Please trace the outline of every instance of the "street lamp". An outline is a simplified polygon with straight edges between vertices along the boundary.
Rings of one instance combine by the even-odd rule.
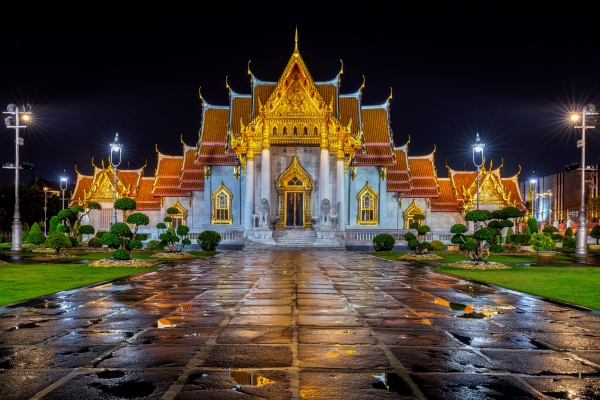
[[[485,144],[480,142],[480,138],[478,132],[476,135],[476,142],[472,145],[473,161],[477,169],[477,210],[479,210],[480,196],[480,169],[483,164],[484,152]],[[475,223],[475,229],[477,229],[477,220]]]
[[[587,221],[585,213],[585,174],[586,170],[585,161],[585,133],[586,129],[591,129],[596,127],[592,125],[586,125],[586,116],[597,115],[594,104],[588,104],[583,107],[581,114],[575,113],[571,115],[571,121],[578,121],[581,117],[581,125],[574,127],[582,129],[582,139],[578,143],[578,147],[582,147],[581,174],[581,202],[579,216],[579,221],[577,231],[577,242],[575,254],[578,256],[587,257],[587,238],[588,234],[587,229]]]
[[[47,234],[47,197],[48,187],[43,186],[45,187],[43,188],[44,194],[44,236],[48,235]]]
[[[543,193],[535,194],[535,197],[536,199],[541,197],[542,199],[546,197],[549,197],[548,212],[548,225],[552,224],[551,223],[550,217],[551,209],[551,201],[552,191],[549,189],[547,192]],[[542,213],[541,217],[543,217],[543,210]]]
[[[19,170],[21,167],[19,161],[19,146],[23,144],[23,139],[19,135],[19,129],[28,127],[25,125],[21,125],[21,122],[25,124],[31,120],[31,108],[30,103],[20,108],[14,104],[9,104],[4,114],[9,114],[9,116],[4,119],[7,128],[11,128],[15,129],[15,160],[14,165],[6,164],[2,167],[10,169],[15,169],[15,197],[14,214],[12,228],[12,245],[11,250],[16,251],[22,251],[22,224],[20,219],[19,202]]]
[[[68,177],[66,176],[61,176],[60,179],[60,188],[62,192],[62,208],[64,211],[65,207],[65,191],[67,187],[68,181]]]
[[[114,182],[113,188],[114,190],[113,216],[113,224],[117,223],[117,212],[115,207],[114,209],[114,203],[116,203],[117,193],[117,167],[120,165],[123,146],[122,144],[118,143],[118,132],[116,134],[114,142],[110,144],[111,155],[110,156],[110,162],[113,168]],[[118,163],[115,157],[115,153],[118,153]]]
[[[537,199],[537,188],[536,183],[537,185],[537,179],[534,177],[530,179],[531,190],[532,196],[532,202],[531,206],[532,210],[532,218],[536,218],[535,213],[535,206]]]

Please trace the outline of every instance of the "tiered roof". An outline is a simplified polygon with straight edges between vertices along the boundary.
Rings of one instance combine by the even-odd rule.
[[[161,153],[156,149],[158,156],[158,161],[153,184],[152,191],[153,196],[175,197],[178,196],[189,196],[192,195],[188,192],[180,190],[180,177],[182,173],[183,161],[183,156],[168,156]]]

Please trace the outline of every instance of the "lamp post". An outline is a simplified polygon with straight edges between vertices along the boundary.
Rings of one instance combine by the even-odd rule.
[[[6,164],[3,168],[15,169],[15,197],[14,214],[12,228],[12,243],[11,250],[16,251],[22,251],[22,224],[20,219],[19,202],[19,170],[21,167],[19,161],[19,146],[23,144],[23,140],[19,135],[19,129],[28,127],[25,125],[21,125],[21,123],[27,123],[31,118],[31,108],[30,103],[20,108],[14,104],[9,104],[4,114],[9,114],[9,116],[5,118],[6,127],[15,129],[15,160],[14,165]]]
[[[551,201],[552,191],[549,189],[547,192],[543,193],[535,194],[535,197],[536,199],[541,197],[542,199],[546,197],[549,197],[550,200],[548,206],[548,223],[550,226],[551,222],[550,219],[551,205]],[[541,217],[543,218],[543,210],[542,213]]]
[[[44,236],[48,235],[47,234],[47,197],[48,187],[43,186],[45,187],[43,188],[44,194]]]
[[[536,218],[535,213],[535,205],[537,201],[537,179],[534,177],[530,179],[530,180],[532,196],[532,202],[531,206],[532,210],[532,218]]]
[[[473,161],[477,169],[477,194],[476,192],[477,198],[477,210],[479,210],[480,200],[479,202],[480,195],[479,190],[480,192],[480,169],[483,164],[484,150],[485,144],[480,142],[480,138],[477,132],[475,143],[472,145]],[[475,221],[475,231],[478,225]]]
[[[68,181],[68,177],[66,176],[61,176],[60,181],[60,188],[62,192],[62,208],[64,211],[65,207],[65,191],[67,187]]]
[[[578,143],[578,147],[581,147],[582,151],[581,168],[581,201],[579,215],[579,221],[577,231],[577,242],[575,254],[582,257],[587,257],[587,238],[588,234],[587,229],[587,221],[585,213],[585,174],[586,170],[585,161],[585,133],[586,129],[591,129],[596,127],[592,125],[586,125],[586,116],[597,115],[595,111],[595,105],[591,104],[587,104],[582,108],[581,115],[578,112],[571,115],[572,121],[578,121],[581,117],[581,125],[574,127],[582,129],[582,139]]]
[[[110,156],[110,162],[113,168],[114,182],[113,186],[114,192],[113,215],[113,224],[117,223],[117,212],[115,207],[114,209],[114,203],[116,203],[117,193],[117,167],[120,165],[123,146],[122,144],[118,143],[118,132],[115,136],[114,142],[110,144],[111,155]],[[115,158],[115,153],[118,153],[118,162]]]

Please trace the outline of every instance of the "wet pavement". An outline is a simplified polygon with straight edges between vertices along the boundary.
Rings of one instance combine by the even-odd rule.
[[[376,258],[365,253],[336,250],[258,251],[227,251],[214,258],[188,261],[124,280],[71,291],[0,309],[0,399],[467,399],[600,399],[600,316],[531,296],[481,285],[430,271],[426,267]]]

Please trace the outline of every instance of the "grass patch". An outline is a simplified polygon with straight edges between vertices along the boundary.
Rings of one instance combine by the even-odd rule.
[[[0,264],[0,306],[59,292],[73,289],[96,283],[112,280],[147,271],[151,271],[161,267],[157,266],[132,268],[126,267],[115,267],[95,268],[85,264],[74,264],[54,263],[52,264]]]
[[[428,266],[437,271],[483,283],[496,285],[504,288],[564,302],[600,311],[600,268],[595,267],[573,266],[573,258],[562,254],[557,254],[555,261],[551,262],[539,262],[535,254],[511,255],[491,254],[487,261],[499,262],[512,268],[501,270],[492,269],[484,270],[456,268],[443,265],[466,260],[464,253],[435,252],[435,254],[443,257],[443,260],[429,261],[414,261]],[[405,252],[370,253],[378,257],[397,261]],[[524,263],[533,266],[523,266]]]

